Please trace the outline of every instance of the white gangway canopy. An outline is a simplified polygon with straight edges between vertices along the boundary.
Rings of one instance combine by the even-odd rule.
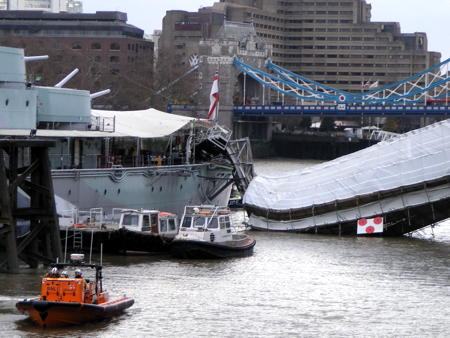
[[[300,209],[353,199],[359,197],[411,186],[443,178],[450,176],[450,120],[445,120],[421,129],[416,130],[343,157],[296,172],[269,176],[258,175],[251,183],[244,196],[244,203],[262,209],[281,211]],[[403,207],[416,203],[405,198],[401,201]],[[431,199],[431,195],[424,191],[425,198]]]
[[[167,113],[152,108],[144,110],[129,111],[92,110],[91,114],[93,118],[110,125],[101,130],[105,130],[109,129],[109,131],[96,131],[44,129],[36,129],[36,137],[127,137],[150,138],[160,138],[168,136],[183,128],[190,127],[191,121],[197,124],[208,124],[206,120]],[[29,129],[0,129],[0,136],[27,136],[31,133]]]

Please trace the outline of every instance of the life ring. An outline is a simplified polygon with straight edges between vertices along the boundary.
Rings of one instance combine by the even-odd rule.
[[[198,214],[207,215],[211,214],[211,212],[207,211],[200,211],[196,213]]]

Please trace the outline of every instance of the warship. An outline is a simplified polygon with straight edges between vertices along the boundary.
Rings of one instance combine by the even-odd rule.
[[[249,152],[238,150],[248,146],[248,140],[231,140],[231,133],[228,129],[208,120],[175,115],[152,109],[137,111],[111,111],[91,109],[92,101],[99,96],[108,94],[109,90],[93,93],[83,90],[63,88],[65,84],[76,74],[76,69],[53,87],[38,86],[27,81],[25,62],[45,62],[46,56],[25,57],[23,49],[0,47],[0,100],[3,106],[0,115],[0,138],[14,139],[27,138],[41,138],[54,140],[57,145],[49,149],[49,158],[52,169],[52,177],[57,210],[60,218],[75,210],[86,210],[92,208],[102,208],[105,217],[113,213],[114,208],[155,209],[181,214],[185,205],[200,204],[226,205],[234,182],[240,187],[251,179],[248,175],[253,173]],[[243,160],[236,155],[243,153],[247,158]]]

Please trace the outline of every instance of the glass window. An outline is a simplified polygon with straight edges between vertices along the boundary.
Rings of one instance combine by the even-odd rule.
[[[78,43],[73,43],[72,45],[72,49],[77,50],[78,50],[82,49],[81,45]]]
[[[195,228],[202,228],[204,227],[206,218],[204,217],[195,217],[193,223]]]
[[[119,51],[120,49],[120,45],[117,43],[112,43],[110,46],[110,50]]]
[[[231,224],[230,219],[227,215],[225,218],[224,216],[225,222],[225,226],[228,230],[231,226]]]
[[[176,230],[176,226],[175,219],[170,219],[168,220],[169,226],[168,225],[169,231],[173,231]]]
[[[100,50],[101,48],[101,44],[97,42],[95,42],[91,44],[91,49],[96,50]]]
[[[168,223],[166,219],[161,219],[160,222],[160,232],[167,232],[168,228]]]
[[[219,220],[220,229],[225,229],[226,227],[225,217],[220,217]]]
[[[190,228],[191,227],[192,217],[184,217],[182,225],[182,227],[186,228]]]
[[[149,218],[149,216],[148,215],[144,215],[143,218],[143,222],[142,231],[151,231],[150,223]]]
[[[218,219],[214,217],[215,218],[211,218],[208,223],[208,229],[218,229],[219,225],[218,224]]]
[[[139,215],[125,214],[124,216],[123,214],[123,219],[122,224],[126,226],[138,226],[139,224]]]

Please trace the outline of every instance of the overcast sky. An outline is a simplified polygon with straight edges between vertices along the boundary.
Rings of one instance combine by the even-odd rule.
[[[365,0],[372,5],[372,21],[395,21],[400,22],[403,33],[423,32],[427,32],[429,43],[429,50],[442,52],[442,61],[450,57],[450,0]],[[132,24],[142,29],[147,33],[152,33],[154,29],[161,29],[162,21],[166,11],[174,9],[192,11],[197,11],[199,7],[210,6],[214,3],[214,0],[126,0],[83,0],[83,8],[86,13],[105,10],[108,11],[120,11],[128,13],[128,23]]]

